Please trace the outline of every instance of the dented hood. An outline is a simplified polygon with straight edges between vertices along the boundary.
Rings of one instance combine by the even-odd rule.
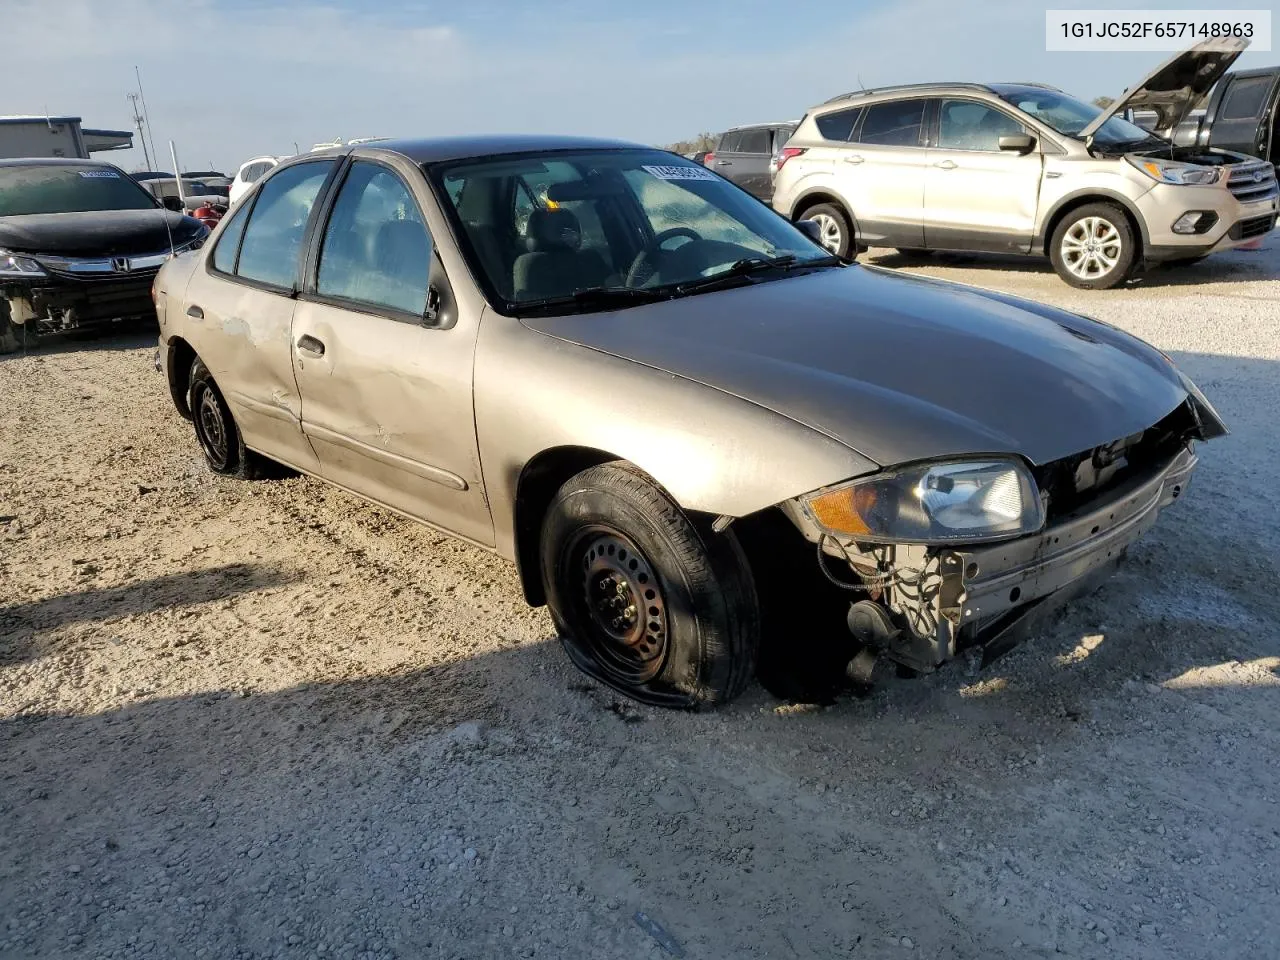
[[[1080,132],[1080,138],[1088,138],[1112,117],[1130,109],[1152,109],[1158,116],[1152,131],[1171,140],[1176,128],[1205,96],[1251,43],[1249,39],[1225,38],[1204,41],[1164,61],[1133,87],[1128,89],[1114,102]]]
[[[1188,398],[1179,374],[1156,349],[1116,329],[1054,308],[970,287],[856,265],[836,268],[612,312],[525,319],[521,322],[540,332],[696,381],[768,408],[842,442],[881,465],[973,453],[1014,453],[1039,465],[1136,433],[1156,423]],[[635,415],[602,384],[601,403],[618,402],[620,416]],[[642,416],[688,415],[688,411],[644,410]]]

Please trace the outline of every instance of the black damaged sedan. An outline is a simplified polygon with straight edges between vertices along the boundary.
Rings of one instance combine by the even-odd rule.
[[[120,169],[110,164],[86,160],[38,158],[0,161],[0,354],[33,342],[37,334],[87,329],[154,316],[151,288],[156,272],[171,254],[198,247],[208,232],[205,226],[156,199]]]

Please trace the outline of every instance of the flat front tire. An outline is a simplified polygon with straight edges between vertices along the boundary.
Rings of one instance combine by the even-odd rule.
[[[262,474],[262,460],[244,446],[243,438],[227,404],[210,372],[198,357],[192,365],[189,377],[187,398],[197,441],[210,469],[221,475],[254,480]]]
[[[658,706],[696,708],[724,703],[739,695],[753,676],[759,633],[759,613],[754,586],[745,557],[731,532],[718,533],[692,519],[663,491],[632,466],[617,461],[593,467],[574,476],[560,488],[545,514],[540,547],[541,571],[551,616],[572,662],[590,676],[638,700]]]
[[[1137,255],[1137,245],[1127,217],[1119,207],[1108,203],[1092,203],[1080,207],[1068,213],[1056,226],[1050,241],[1050,255],[1053,266],[1061,278],[1071,286],[1084,289],[1110,289],[1124,282],[1131,274]]]

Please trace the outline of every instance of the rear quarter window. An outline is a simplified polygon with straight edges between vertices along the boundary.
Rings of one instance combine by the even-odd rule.
[[[820,134],[825,140],[840,141],[849,141],[863,108],[858,107],[826,114],[815,119],[815,124]]]
[[[1220,119],[1225,120],[1250,119],[1261,116],[1264,111],[1264,102],[1272,82],[1271,77],[1258,77],[1236,80],[1228,91],[1222,109]]]

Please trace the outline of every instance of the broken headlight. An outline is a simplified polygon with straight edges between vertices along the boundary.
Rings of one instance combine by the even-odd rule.
[[[872,542],[913,543],[966,542],[1016,537],[1037,531],[1044,523],[1043,507],[1031,472],[1018,460],[983,459],[979,460],[916,464],[887,471],[800,498],[806,514],[826,531]]]
[[[14,254],[0,248],[0,278],[34,278],[47,276],[46,272],[37,261],[31,258]]]

